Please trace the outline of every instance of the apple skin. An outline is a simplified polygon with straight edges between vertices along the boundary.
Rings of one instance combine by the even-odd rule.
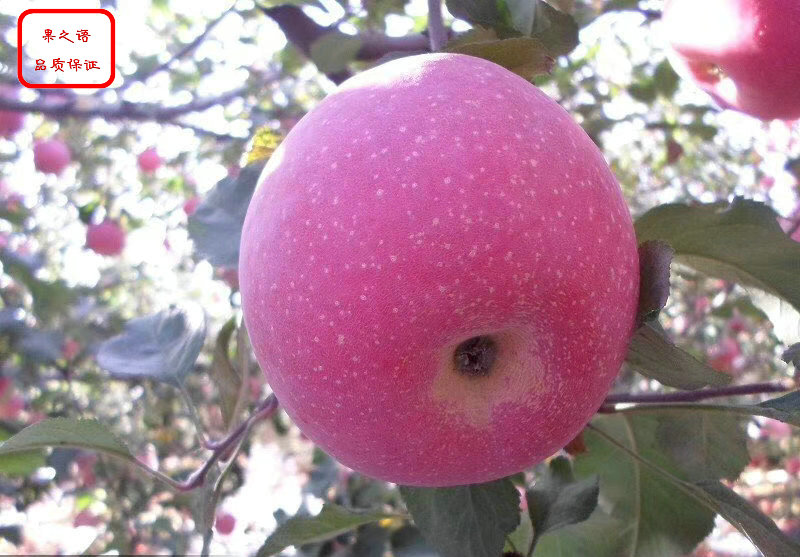
[[[142,152],[138,157],[138,164],[141,171],[146,174],[152,174],[161,166],[163,161],[156,151],[156,149],[151,147]]]
[[[763,120],[782,119],[794,119],[800,116],[800,2],[792,0],[666,0],[662,20],[667,40],[680,58],[694,81],[714,98],[721,107],[735,109]]]
[[[617,182],[596,146],[565,110],[528,82],[491,62],[464,55],[430,54],[399,59],[362,73],[342,84],[294,127],[265,167],[247,213],[241,242],[239,272],[244,315],[258,361],[284,409],[308,437],[348,467],[379,479],[408,485],[439,486],[479,483],[513,474],[553,454],[575,437],[601,404],[622,363],[634,325],[639,279],[637,247],[630,216]],[[471,352],[463,342],[478,339]],[[470,361],[488,364],[472,370]]]
[[[34,153],[34,161],[36,169],[44,173],[49,173],[59,175],[71,163],[71,154],[69,149],[66,144],[58,139],[54,139],[45,140],[36,142],[33,149]]]
[[[106,219],[102,223],[96,224],[91,224],[87,227],[86,246],[93,251],[101,255],[110,256],[115,256],[120,254],[124,250],[126,236],[124,231],[119,224],[112,220]]]

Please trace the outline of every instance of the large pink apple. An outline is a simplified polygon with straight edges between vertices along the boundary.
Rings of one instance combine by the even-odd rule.
[[[44,173],[50,173],[58,175],[62,172],[71,161],[71,156],[70,151],[66,144],[58,139],[54,139],[45,140],[36,142],[33,149],[34,153],[34,161],[36,169]]]
[[[281,404],[307,436],[350,468],[381,479],[409,485],[438,486],[483,482],[515,473],[554,453],[577,435],[602,402],[621,365],[633,327],[638,294],[638,256],[631,219],[619,187],[597,147],[565,111],[530,83],[491,62],[463,55],[429,54],[392,61],[348,80],[293,127],[264,170],[243,225],[239,272],[245,317],[257,358]]]
[[[118,255],[123,251],[125,244],[125,232],[118,223],[109,219],[107,219],[98,224],[90,224],[87,229],[86,242],[86,246],[93,251],[101,255],[112,256]]]
[[[667,0],[663,13],[663,23],[667,38],[698,85],[709,93],[724,108],[733,108],[764,120],[780,119],[794,119],[800,117],[800,17],[800,2],[795,0]]]

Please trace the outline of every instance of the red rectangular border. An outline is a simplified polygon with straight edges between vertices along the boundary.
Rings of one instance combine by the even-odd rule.
[[[18,53],[17,58],[18,74],[18,78],[21,84],[28,88],[36,89],[43,88],[105,88],[112,84],[116,76],[115,57],[115,20],[113,15],[106,9],[28,9],[21,13],[18,19],[17,26]],[[22,70],[22,56],[23,52],[22,43],[22,21],[27,15],[33,13],[97,13],[106,15],[110,19],[111,29],[111,74],[109,80],[101,84],[89,83],[70,84],[66,83],[40,84],[27,82],[23,77]]]

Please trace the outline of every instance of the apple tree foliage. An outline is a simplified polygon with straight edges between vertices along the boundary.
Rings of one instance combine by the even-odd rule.
[[[271,529],[247,550],[262,557],[293,547],[306,556],[572,557],[707,555],[715,541],[727,536],[747,551],[773,557],[800,555],[800,460],[800,437],[787,428],[800,427],[800,398],[794,378],[800,332],[800,245],[793,238],[800,222],[785,209],[787,194],[796,201],[800,136],[797,125],[767,124],[721,111],[677,76],[656,33],[662,2],[642,0],[446,0],[445,28],[428,32],[427,6],[417,1],[238,1],[182,14],[169,0],[147,1],[136,15],[107,0],[102,5],[139,21],[152,45],[120,52],[113,91],[79,95],[69,90],[42,90],[0,95],[0,114],[24,112],[25,128],[0,140],[0,440],[0,510],[13,504],[20,513],[65,492],[74,506],[74,525],[94,526],[95,535],[74,552],[225,552],[213,534],[218,509],[245,484],[254,441],[265,431],[289,456],[308,459],[302,505],[275,511]],[[436,489],[388,485],[350,472],[302,439],[261,380],[243,328],[235,275],[242,222],[260,170],[283,134],[335,84],[383,59],[428,51],[437,34],[447,40],[436,48],[487,58],[534,82],[563,105],[603,150],[620,182],[635,219],[642,273],[639,326],[613,392],[581,436],[552,458],[515,476],[486,484]],[[108,259],[87,253],[82,243],[86,225],[109,217],[121,223],[137,253]],[[61,176],[46,176],[32,169],[32,141],[58,135],[70,148],[74,161]],[[16,86],[15,14],[0,6],[0,83]],[[55,552],[22,523],[0,526],[0,542],[30,552]],[[150,175],[137,171],[135,157],[163,134],[174,142],[162,168]],[[197,209],[182,211],[185,201],[202,195]],[[781,486],[770,482],[768,469],[782,477]],[[786,191],[771,190],[777,178]],[[306,500],[322,504],[313,513]]]

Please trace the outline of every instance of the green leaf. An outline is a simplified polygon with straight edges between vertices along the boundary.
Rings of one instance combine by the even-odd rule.
[[[655,433],[658,447],[672,458],[690,481],[726,478],[732,480],[738,477],[750,460],[747,449],[745,432],[740,418],[731,415],[681,409],[678,413],[669,411],[657,413],[658,425]]]
[[[284,549],[291,546],[300,546],[311,543],[323,541],[352,530],[362,525],[388,518],[392,518],[396,516],[378,511],[362,511],[352,510],[333,504],[325,504],[319,514],[313,517],[298,516],[291,518],[279,526],[269,537],[257,553],[257,557],[265,557],[277,554]]]
[[[579,43],[579,26],[571,15],[558,10],[543,1],[538,0],[532,37],[540,39],[545,45],[551,55],[555,57],[570,54]]]
[[[783,534],[770,519],[763,515],[738,495],[715,480],[705,480],[693,483],[683,479],[652,458],[654,454],[647,455],[625,446],[624,442],[619,438],[602,429],[596,429],[596,434],[606,442],[661,479],[671,484],[676,493],[685,494],[714,513],[718,513],[752,541],[766,557],[794,557],[800,552],[800,545]],[[658,554],[667,557],[676,553],[662,548]]]
[[[4,454],[0,454],[0,475],[8,477],[25,476],[30,474],[40,467],[45,465],[46,461],[44,454],[39,450],[31,450]],[[11,437],[11,433],[4,428],[0,428],[0,441],[5,441]]]
[[[206,317],[202,307],[194,303],[186,303],[181,307],[175,306],[151,316],[134,319],[127,323],[123,333],[102,343],[97,354],[98,365],[115,377],[122,379],[135,379],[146,378],[164,382],[180,387],[186,375],[194,368],[194,364],[202,348],[206,334]]]
[[[443,488],[423,488],[400,486],[400,492],[415,522],[428,542],[444,557],[485,557],[491,555],[500,555],[504,546],[506,536],[515,530],[519,522],[519,494],[511,481],[505,478],[489,483]]]
[[[17,433],[0,444],[0,455],[6,455],[23,453],[33,450],[51,447],[70,447],[81,448],[98,451],[128,460],[134,459],[127,446],[102,424],[94,419],[49,418],[29,426]]]
[[[670,265],[674,252],[670,246],[664,242],[658,241],[649,241],[639,245],[640,277],[640,285],[638,317],[640,323],[656,318],[661,309],[665,306],[669,296],[670,288]]]
[[[538,0],[503,0],[509,12],[513,28],[524,36],[530,36],[533,31],[537,8],[541,2]]]
[[[800,554],[800,545],[785,534],[777,527],[773,521],[733,491],[716,481],[697,482],[696,487],[704,492],[708,497],[709,504],[724,518],[741,532],[763,553],[764,557],[794,557]]]
[[[241,387],[242,379],[230,360],[229,353],[229,346],[231,337],[236,328],[236,321],[234,317],[227,321],[218,334],[215,345],[210,373],[219,393],[220,404],[225,428],[231,423]]]
[[[546,533],[537,543],[535,547],[534,557],[576,557],[580,556],[603,557],[618,557],[626,555],[624,548],[627,537],[619,534],[626,531],[627,525],[609,516],[598,508],[588,520]]]
[[[261,161],[244,167],[237,178],[224,178],[210,192],[189,218],[188,227],[189,234],[194,243],[195,249],[200,256],[205,258],[215,267],[237,267],[242,227],[250,201],[265,163]]]
[[[526,494],[529,513],[536,538],[548,532],[587,520],[597,507],[599,490],[598,477],[594,476],[580,481],[575,480],[569,460],[564,457],[557,457],[550,462],[547,472]]]
[[[684,389],[696,389],[708,385],[720,386],[728,384],[733,379],[729,375],[719,372],[700,362],[695,358],[672,343],[659,331],[660,327],[656,324],[649,322],[641,326],[636,332],[631,340],[626,360],[633,369],[668,386]]]
[[[759,403],[754,407],[762,411],[760,415],[778,420],[800,427],[800,391],[793,391],[791,393]]]
[[[310,57],[320,71],[324,73],[335,73],[345,70],[347,66],[355,57],[362,45],[361,39],[336,31],[324,34],[310,45]]]
[[[524,37],[506,39],[486,40],[467,43],[456,43],[448,47],[448,51],[479,57],[493,62],[529,80],[537,75],[549,73],[553,66],[554,61],[542,41],[534,38]]]
[[[506,35],[514,30],[511,14],[505,0],[445,0],[448,11],[455,17],[474,24],[495,29],[500,34]]]
[[[668,60],[665,59],[656,67],[654,75],[654,85],[658,92],[663,96],[669,98],[673,97],[678,87],[680,79],[678,74],[673,69]]]
[[[791,240],[778,225],[776,212],[761,203],[736,197],[732,204],[720,203],[691,206],[680,204],[663,205],[650,210],[637,220],[635,226],[639,241],[660,240],[668,242],[675,251],[676,259],[708,275],[755,287],[782,297],[800,310],[800,244]]]
[[[600,500],[611,515],[627,527],[618,530],[622,550],[617,555],[629,557],[676,557],[688,554],[713,528],[715,514],[692,497],[675,489],[671,482],[624,451],[608,442],[593,429],[586,429],[583,436],[589,451],[575,458],[575,472],[578,477],[587,477],[597,474],[600,479]],[[625,447],[673,476],[684,478],[684,474],[671,458],[656,442],[656,433],[659,423],[657,416],[615,414],[597,418],[592,422],[593,426],[615,439]]]

